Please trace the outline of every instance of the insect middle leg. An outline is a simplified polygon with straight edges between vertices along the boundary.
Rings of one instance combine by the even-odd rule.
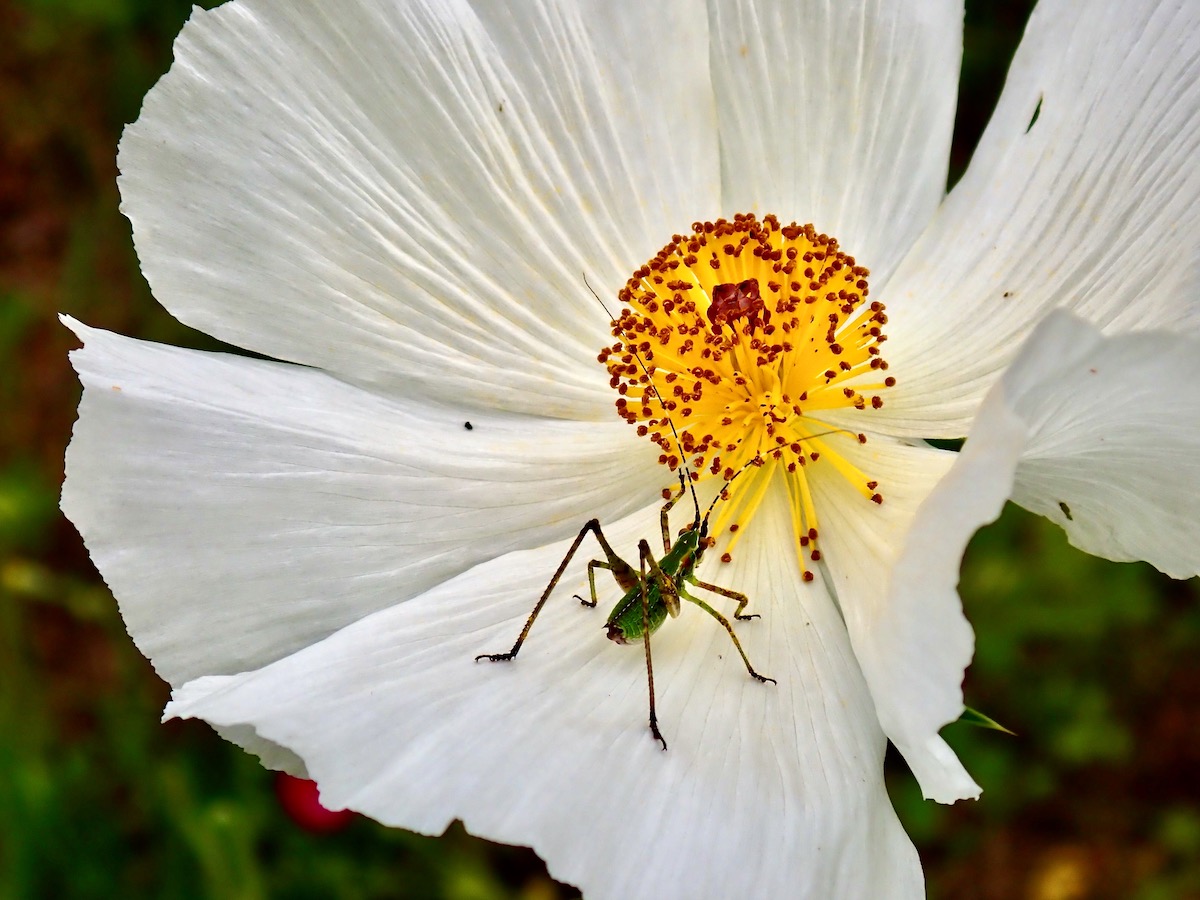
[[[598,519],[591,519],[583,527],[575,538],[563,559],[531,612],[513,646],[509,651],[502,653],[477,655],[474,660],[505,661],[515,658],[528,635],[536,619],[586,535],[589,531],[594,534],[607,558],[607,564],[596,560],[589,568],[589,576],[591,580],[593,603],[595,599],[595,591],[593,565],[597,564],[609,569],[613,574],[614,578],[623,589],[628,590],[638,583],[638,575],[631,566],[619,557],[611,547],[602,533]]]
[[[687,592],[680,582],[678,589],[681,596],[700,607],[720,623],[728,633],[735,647],[739,653],[750,675],[760,682],[769,682],[777,684],[775,679],[759,674],[753,667],[729,621],[719,612],[707,603]],[[692,583],[703,585],[699,581]]]
[[[598,596],[595,579],[595,569],[599,568],[609,570],[620,587],[627,591],[637,583],[637,577],[631,567],[618,558],[617,562],[624,568],[620,570],[614,569],[613,563],[600,560],[591,560],[588,564],[587,568],[590,593],[590,600],[584,598],[578,594],[572,595],[584,605],[590,608],[596,607],[598,603]]]

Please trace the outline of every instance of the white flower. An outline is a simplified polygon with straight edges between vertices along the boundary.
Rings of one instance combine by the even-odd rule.
[[[1080,547],[1118,559],[1146,558],[1174,576],[1197,572],[1200,419],[1195,252],[1200,200],[1200,7],[1190,2],[1044,1],[1033,15],[996,113],[965,179],[942,201],[962,34],[959,2],[539,2],[469,5],[463,0],[237,0],[194,16],[176,44],[176,61],[121,142],[121,190],[146,275],[158,299],[180,320],[280,363],[154,346],[70,323],[86,344],[73,358],[85,386],[62,501],[119,601],[132,637],[176,690],[167,715],[200,716],[271,765],[313,776],[325,803],[433,834],[458,817],[476,834],[535,847],[556,875],[595,897],[912,897],[922,893],[920,865],[887,800],[880,767],[887,735],[902,751],[928,796],[947,802],[979,791],[937,732],[957,716],[973,639],[954,592],[961,547],[1008,495],[1061,522]],[[474,655],[507,649],[579,527],[593,516],[626,559],[657,532],[658,492],[672,481],[651,444],[618,419],[597,352],[614,340],[582,277],[610,298],[676,231],[739,212],[812,222],[871,271],[870,298],[885,302],[889,386],[855,369],[845,404],[823,406],[820,420],[868,437],[824,436],[824,462],[791,479],[773,458],[729,502],[746,534],[727,566],[707,556],[700,576],[748,595],[761,619],[736,626],[751,659],[777,686],[750,680],[723,629],[693,606],[654,636],[659,717],[671,748],[663,754],[646,729],[644,658],[605,641],[601,614],[573,603],[592,544],[576,560],[514,663],[475,664]],[[800,352],[770,371],[752,362],[752,399],[780,401],[803,351],[836,352],[805,331]],[[966,434],[990,389],[965,451],[957,459],[920,441]],[[762,440],[771,422],[803,425],[783,408],[735,433]],[[796,544],[818,516],[822,558]]]

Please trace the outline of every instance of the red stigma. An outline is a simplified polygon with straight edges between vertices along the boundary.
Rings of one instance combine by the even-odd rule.
[[[759,284],[755,277],[736,284],[732,283],[718,284],[713,290],[707,316],[715,331],[720,333],[724,324],[738,318],[745,317],[748,321],[750,334],[754,334],[761,314],[763,324],[769,324],[770,312],[765,306],[761,296]]]

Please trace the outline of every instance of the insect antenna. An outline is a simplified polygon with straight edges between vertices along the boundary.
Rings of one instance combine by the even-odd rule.
[[[681,460],[679,473],[681,486],[686,485],[693,501],[697,524],[701,521],[700,508],[697,495],[689,472],[685,471],[687,455],[683,448],[681,439],[672,420],[668,409],[656,386],[645,362],[637,349],[632,337],[618,322],[602,299],[588,281],[585,271],[583,275],[584,283],[628,343],[627,346],[645,375],[649,388],[662,409],[666,420],[672,432]]]

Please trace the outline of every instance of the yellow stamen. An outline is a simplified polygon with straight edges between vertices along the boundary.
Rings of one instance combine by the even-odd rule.
[[[839,249],[837,241],[807,225],[782,226],[774,216],[737,215],[732,219],[693,223],[691,235],[678,235],[630,278],[619,297],[626,306],[612,325],[615,342],[599,354],[619,395],[617,412],[661,448],[660,461],[672,469],[688,464],[694,478],[719,476],[727,481],[757,458],[767,464],[736,481],[712,531],[717,534],[736,518],[724,559],[745,530],[777,471],[786,481],[802,569],[805,555],[817,561],[817,515],[808,478],[823,470],[845,478],[866,498],[882,503],[876,482],[838,451],[849,440],[865,444],[867,436],[830,425],[823,415],[865,413],[883,406],[879,392],[895,384],[880,353],[887,318],[882,304],[868,301],[867,271]],[[669,423],[679,432],[678,445]]]

